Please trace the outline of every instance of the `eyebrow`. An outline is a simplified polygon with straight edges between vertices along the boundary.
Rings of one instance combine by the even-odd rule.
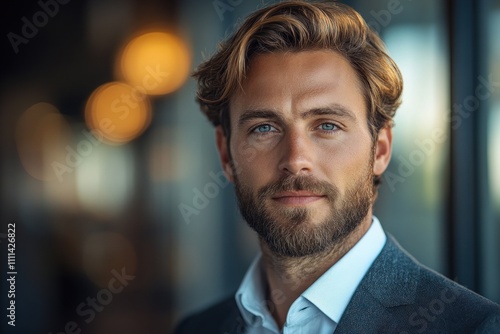
[[[350,110],[344,106],[339,104],[333,104],[325,107],[314,108],[301,113],[300,115],[302,119],[306,119],[321,115],[331,115],[356,121],[356,115]],[[266,119],[275,120],[279,121],[284,122],[284,118],[277,112],[273,110],[267,109],[250,109],[244,111],[239,118],[238,123],[238,127],[243,127],[247,123],[254,119]]]
[[[301,119],[305,119],[320,115],[331,115],[352,120],[353,121],[357,120],[355,114],[351,110],[344,106],[339,104],[333,104],[326,107],[315,108],[301,113]]]
[[[239,118],[238,123],[238,127],[242,127],[247,123],[254,119],[271,119],[279,121],[284,121],[283,117],[280,114],[273,110],[263,109],[251,109],[249,110],[245,110]]]

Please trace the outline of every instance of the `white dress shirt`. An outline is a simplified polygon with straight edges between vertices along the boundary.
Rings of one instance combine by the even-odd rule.
[[[237,304],[247,326],[247,334],[307,334],[311,333],[324,334],[332,334],[356,289],[364,276],[386,243],[386,236],[378,219],[373,215],[372,223],[365,235],[336,263],[321,276],[293,302],[288,312],[285,323],[281,332],[266,305],[265,292],[261,269],[261,253],[257,256],[248,270],[235,296]]]

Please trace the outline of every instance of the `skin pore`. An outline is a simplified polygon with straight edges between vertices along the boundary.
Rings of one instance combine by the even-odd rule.
[[[263,255],[263,278],[267,285],[267,299],[271,301],[269,308],[279,328],[283,327],[290,306],[297,297],[359,241],[371,225],[373,198],[373,175],[381,175],[388,165],[391,153],[392,133],[389,126],[380,130],[376,139],[372,139],[368,128],[366,106],[357,73],[343,56],[329,49],[256,55],[250,60],[248,73],[241,88],[230,100],[231,139],[229,145],[220,126],[216,129],[216,141],[222,165],[230,181],[234,182],[242,215],[258,234]]]

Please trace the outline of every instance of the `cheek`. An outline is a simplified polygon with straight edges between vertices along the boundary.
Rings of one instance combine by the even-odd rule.
[[[329,149],[328,152],[323,152],[319,154],[322,173],[326,174],[329,180],[342,192],[352,184],[358,182],[360,178],[365,176],[370,170],[371,146],[366,144],[367,145],[340,145]]]
[[[240,141],[231,145],[232,158],[235,169],[236,176],[240,181],[252,187],[257,186],[261,184],[265,184],[271,180],[272,162],[268,155],[263,154],[262,150],[259,150],[248,142]]]

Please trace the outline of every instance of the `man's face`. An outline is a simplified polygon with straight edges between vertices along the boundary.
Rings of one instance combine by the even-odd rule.
[[[351,233],[367,216],[371,209],[373,194],[373,175],[382,173],[389,161],[391,141],[390,129],[383,129],[374,143],[368,129],[366,107],[360,83],[354,70],[345,58],[333,51],[304,51],[293,53],[278,53],[255,56],[251,59],[247,76],[241,89],[230,99],[231,138],[228,153],[225,138],[220,128],[217,129],[217,142],[222,163],[230,179],[234,182],[241,212],[244,218],[274,253],[294,257],[310,255],[329,249]]]

